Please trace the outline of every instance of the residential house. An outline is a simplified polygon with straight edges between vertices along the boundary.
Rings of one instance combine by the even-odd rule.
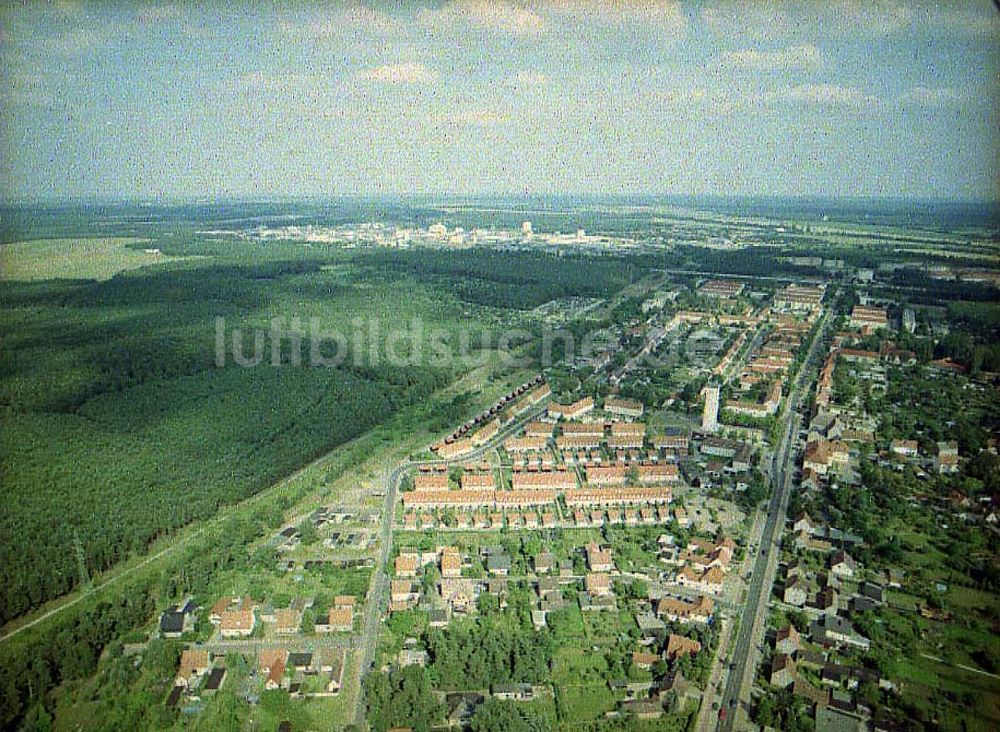
[[[959,462],[958,445],[956,441],[937,442],[937,453],[935,461],[937,466],[938,472],[942,474],[949,474],[957,472],[959,468]]]
[[[390,588],[390,610],[394,612],[411,608],[417,601],[420,595],[419,586],[408,580],[392,580]]]
[[[816,527],[807,513],[803,511],[796,516],[792,528],[795,533],[805,532],[809,534],[815,533]]]
[[[220,598],[214,603],[209,612],[209,620],[214,625],[219,625],[221,622],[222,613],[228,610],[238,608],[240,601],[239,597],[224,596]]]
[[[289,608],[275,610],[275,632],[280,635],[293,635],[299,632],[302,619],[302,613],[296,610]]]
[[[197,684],[198,680],[207,673],[211,667],[211,659],[208,651],[196,649],[184,649],[181,654],[179,667],[175,681],[175,685],[191,688]]]
[[[259,657],[259,667],[261,672],[265,677],[265,689],[270,690],[278,689],[285,685],[284,677],[288,656],[288,650],[283,648],[261,649]]]
[[[632,665],[637,668],[645,670],[649,669],[661,659],[658,655],[639,651],[632,652]]]
[[[839,550],[832,555],[830,562],[830,572],[839,577],[848,579],[853,578],[856,570],[856,563],[854,559],[843,550]]]
[[[795,654],[800,649],[801,643],[801,636],[794,626],[790,624],[786,627],[778,630],[776,635],[775,650],[780,653],[791,656]]]
[[[807,601],[807,591],[806,582],[799,576],[793,576],[786,580],[783,596],[783,601],[788,604],[798,607],[803,607]]]
[[[221,689],[227,674],[227,669],[218,667],[211,669],[200,691],[201,694],[209,696]]]
[[[589,568],[592,572],[610,572],[615,568],[610,549],[600,547],[595,543],[589,543],[586,548],[587,563]]]
[[[779,653],[774,656],[770,671],[770,684],[779,688],[787,688],[793,685],[796,678],[796,668],[795,663],[792,657],[786,654]]]
[[[694,601],[669,597],[662,598],[657,602],[656,609],[657,615],[670,621],[685,623],[690,622],[706,623],[710,621],[714,607],[712,599],[706,596],[700,596]]]
[[[824,614],[836,615],[839,610],[839,596],[837,591],[832,585],[825,585],[816,595],[813,607],[821,613]]]
[[[491,693],[494,698],[504,700],[525,702],[534,699],[534,688],[531,684],[525,683],[504,683],[502,684],[496,684],[491,686]]]
[[[589,572],[585,578],[585,588],[588,593],[595,596],[605,596],[611,594],[611,580],[609,574],[601,573]]]
[[[350,632],[353,628],[353,608],[349,607],[331,607],[328,616],[330,630],[334,632]]]
[[[835,646],[846,645],[866,650],[870,647],[870,640],[859,634],[848,620],[835,615],[828,614],[822,616],[810,625],[810,637],[816,642],[826,646]]]
[[[792,692],[794,696],[799,697],[805,700],[807,704],[814,705],[820,708],[826,707],[829,703],[830,693],[829,689],[820,689],[814,686],[803,678],[796,678],[792,686]]]
[[[509,575],[511,568],[511,556],[504,554],[490,554],[487,558],[487,569],[490,574],[497,576],[505,576]]]
[[[344,649],[321,649],[316,653],[323,654],[324,660],[321,662],[324,670],[329,674],[329,679],[326,686],[326,692],[334,694],[338,694],[342,687],[345,658],[346,653]]]
[[[418,569],[418,556],[411,554],[402,554],[395,559],[395,576],[405,578],[411,578],[415,577]]]
[[[701,643],[695,640],[686,637],[671,633],[669,636],[666,651],[667,659],[671,661],[689,655],[696,655],[701,651],[702,647]]]
[[[186,632],[193,630],[195,619],[194,614],[196,606],[193,600],[188,599],[183,605],[172,605],[161,614],[159,626],[161,637],[173,639],[179,638]]]
[[[555,556],[550,552],[540,552],[534,559],[534,566],[536,574],[549,574],[555,567]]]
[[[221,613],[219,625],[220,631],[223,638],[238,638],[251,636],[256,626],[256,617],[253,609],[244,609],[242,610],[226,610]]]

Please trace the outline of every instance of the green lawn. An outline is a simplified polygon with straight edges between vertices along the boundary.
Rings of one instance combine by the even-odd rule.
[[[614,707],[615,698],[605,683],[580,685],[559,685],[557,692],[558,698],[557,705],[562,723],[568,724],[599,719]]]

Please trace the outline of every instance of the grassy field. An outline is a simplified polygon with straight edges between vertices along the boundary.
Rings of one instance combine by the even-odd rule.
[[[11,281],[34,281],[52,279],[83,279],[106,280],[123,271],[177,260],[178,258],[128,245],[140,244],[149,241],[137,238],[81,238],[77,239],[49,239],[24,241],[0,245],[0,280]]]

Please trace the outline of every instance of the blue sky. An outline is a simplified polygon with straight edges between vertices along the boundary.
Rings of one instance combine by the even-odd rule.
[[[685,3],[668,0],[553,0],[546,2],[496,2],[245,4],[32,3],[0,8],[0,195],[6,198],[172,198],[512,193],[624,193],[861,196],[980,199],[1000,196],[1000,15],[989,0],[962,3],[862,0]]]

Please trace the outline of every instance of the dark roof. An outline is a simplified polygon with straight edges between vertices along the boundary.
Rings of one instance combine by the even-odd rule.
[[[161,615],[160,622],[160,631],[164,633],[179,633],[183,632],[184,622],[185,615],[181,612],[168,610]]]
[[[511,565],[511,560],[510,556],[503,554],[491,554],[488,558],[487,565],[489,570],[498,569],[510,569]]]
[[[856,612],[864,612],[875,609],[879,606],[879,603],[866,596],[857,596],[852,601],[852,609]]]
[[[884,601],[884,589],[878,584],[868,581],[864,581],[859,586],[860,593],[868,598],[878,602]]]
[[[842,681],[850,675],[850,668],[846,666],[837,664],[832,664],[824,667],[821,672],[821,678],[836,681]]]
[[[187,614],[194,613],[197,608],[197,604],[192,600],[190,598],[180,610],[180,612]]]
[[[170,708],[175,707],[177,704],[183,691],[183,687],[179,686],[174,686],[169,695],[166,702],[166,706]]]
[[[294,668],[300,668],[309,666],[312,662],[313,654],[310,652],[293,652],[288,654],[288,665]]]
[[[211,670],[205,682],[204,691],[211,691],[218,690],[221,686],[226,674],[226,669],[216,667]]]
[[[795,657],[796,663],[809,664],[816,666],[823,666],[826,662],[826,655],[818,651],[803,648],[796,651]]]

